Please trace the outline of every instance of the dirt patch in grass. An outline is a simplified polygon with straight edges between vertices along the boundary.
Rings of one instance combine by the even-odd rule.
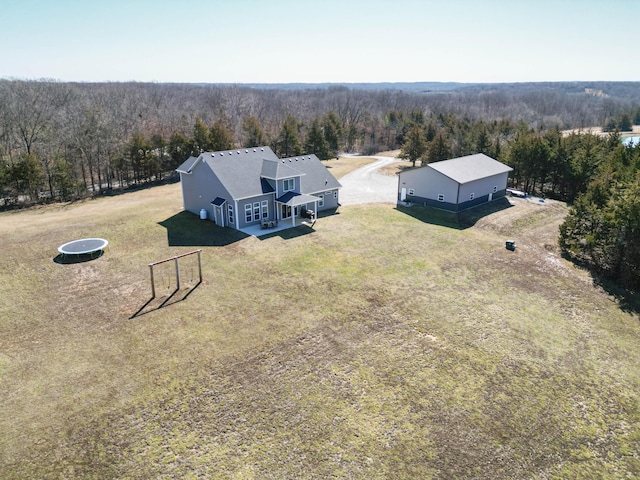
[[[3,478],[449,478],[632,478],[640,475],[640,444],[638,316],[624,311],[583,272],[561,258],[556,246],[557,228],[567,211],[563,203],[505,199],[505,208],[464,215],[454,222],[428,209],[397,209],[389,205],[345,207],[298,235],[257,238],[229,236],[229,230],[180,215],[180,185],[169,185],[107,199],[0,215],[0,463]],[[150,297],[148,263],[202,247],[204,283],[181,290],[173,302],[131,318]],[[89,235],[109,239],[110,250],[92,262],[64,265],[54,263],[57,245]],[[175,230],[194,230],[177,244]],[[516,240],[516,252],[505,250],[505,239]],[[166,226],[173,217],[173,235]]]

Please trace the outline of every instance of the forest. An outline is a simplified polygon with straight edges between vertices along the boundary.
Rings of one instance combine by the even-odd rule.
[[[66,83],[48,80],[0,80],[0,209],[14,208],[55,201],[68,201],[176,179],[174,169],[190,156],[204,151],[268,145],[281,157],[311,152],[326,160],[344,152],[367,154],[399,149],[406,160],[431,162],[474,153],[483,152],[513,167],[512,185],[528,192],[569,202],[573,207],[559,235],[562,251],[628,288],[640,288],[640,147],[621,143],[619,134],[640,123],[640,83],[593,82],[463,85],[394,84],[374,85],[246,85],[127,83]],[[609,133],[604,137],[581,132],[565,135],[564,129],[587,129],[597,125]]]

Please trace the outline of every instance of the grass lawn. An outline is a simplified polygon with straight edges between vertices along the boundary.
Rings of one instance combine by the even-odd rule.
[[[456,219],[434,210],[374,205],[343,207],[335,215],[318,219],[313,231],[304,227],[261,238],[245,237],[182,211],[179,183],[80,203],[0,213],[0,477],[8,479],[39,478],[382,478],[632,478],[640,476],[640,323],[637,311],[622,308],[584,272],[560,258],[554,239],[567,207],[551,201],[542,206],[519,199]],[[148,263],[202,247],[203,284],[191,284],[172,298],[161,289],[166,306],[139,311],[150,298]],[[57,245],[82,237],[104,237],[111,242],[106,254],[92,262],[56,264]],[[171,269],[158,273],[160,286],[170,282]],[[503,248],[507,237],[517,240],[515,253]],[[183,277],[191,277],[194,264],[184,263]]]

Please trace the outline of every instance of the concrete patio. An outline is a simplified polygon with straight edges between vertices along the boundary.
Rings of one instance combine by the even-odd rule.
[[[240,229],[240,231],[248,235],[258,237],[276,233],[280,231],[296,227],[303,226],[311,227],[314,222],[306,218],[296,217],[294,226],[291,219],[279,220],[277,226],[269,228],[264,228],[259,224]]]

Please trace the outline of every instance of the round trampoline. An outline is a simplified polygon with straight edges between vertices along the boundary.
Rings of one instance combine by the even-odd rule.
[[[92,256],[97,253],[101,254],[103,250],[107,247],[109,242],[105,239],[99,238],[85,238],[68,242],[58,247],[59,253],[64,256],[67,255],[90,255]]]

